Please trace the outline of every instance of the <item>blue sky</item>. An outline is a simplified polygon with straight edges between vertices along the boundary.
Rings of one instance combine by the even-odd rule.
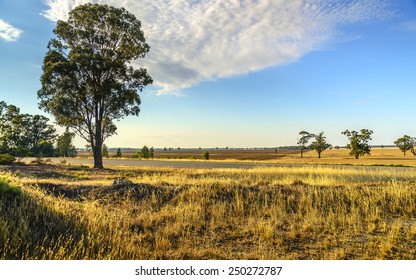
[[[78,0],[1,0],[0,5],[0,99],[20,107],[22,112],[34,114],[45,114],[37,108],[37,91],[40,87],[41,66],[48,41],[55,36],[52,31],[58,19],[65,20],[69,10],[79,4],[93,2],[123,6],[142,21],[144,34],[152,49],[146,58],[134,63],[148,69],[155,82],[141,94],[142,102],[140,116],[127,118],[117,123],[119,134],[106,140],[109,147],[140,147],[144,145],[159,147],[268,147],[296,144],[299,131],[304,130],[314,133],[324,132],[332,145],[345,145],[348,139],[340,133],[345,129],[356,130],[367,128],[374,131],[372,144],[393,144],[394,140],[405,134],[416,136],[416,129],[413,125],[416,83],[416,1],[350,0],[343,1],[303,0],[222,1],[218,0],[161,0],[123,1],[101,0],[96,1]],[[81,147],[86,144],[78,138],[75,145]]]

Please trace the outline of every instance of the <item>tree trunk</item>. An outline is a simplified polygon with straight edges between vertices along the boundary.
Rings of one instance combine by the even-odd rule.
[[[318,157],[320,160],[321,156],[321,153],[319,151],[318,153]]]
[[[102,136],[101,122],[96,122],[95,137],[95,145],[92,145],[94,160],[94,168],[97,169],[101,169],[105,168],[103,166],[102,147],[103,143]]]
[[[358,159],[359,157],[359,155],[355,155],[355,159]]]
[[[101,169],[105,168],[103,166],[102,154],[101,147],[100,147],[97,145],[96,145],[93,151],[94,161],[94,169]]]
[[[303,158],[303,149],[301,149],[301,158]]]

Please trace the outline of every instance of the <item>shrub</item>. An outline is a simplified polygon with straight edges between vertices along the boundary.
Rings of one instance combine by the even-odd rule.
[[[0,154],[0,165],[7,165],[12,163],[16,160],[15,157],[12,156],[8,154]]]
[[[202,158],[206,160],[210,159],[209,158],[209,152],[208,151],[204,151],[202,155]]]
[[[119,147],[116,152],[116,157],[121,157],[122,155],[121,149]]]

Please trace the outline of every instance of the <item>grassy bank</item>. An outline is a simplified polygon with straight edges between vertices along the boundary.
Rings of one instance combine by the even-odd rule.
[[[0,176],[1,187],[0,208],[0,258],[5,259],[416,259],[416,173],[411,169],[379,167],[369,168],[311,166],[295,167],[258,168],[247,170],[234,169],[214,170],[154,168],[120,168],[96,171],[84,166],[22,166],[11,173],[4,171]],[[113,179],[126,178],[134,182],[135,186],[112,186]]]

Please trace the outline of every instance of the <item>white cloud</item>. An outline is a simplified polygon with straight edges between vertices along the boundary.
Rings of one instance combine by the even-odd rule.
[[[14,27],[1,19],[0,20],[0,38],[6,41],[16,41],[20,36],[22,32],[23,31],[19,29]]]
[[[142,21],[145,37],[152,48],[145,60],[136,62],[146,67],[153,78],[160,94],[174,92],[208,80],[245,74],[265,68],[287,64],[297,60],[307,53],[320,49],[331,43],[342,39],[341,26],[350,24],[383,19],[390,16],[387,0],[361,0],[339,1],[313,0],[196,0],[124,0],[120,1],[110,0],[47,0],[46,4],[50,7],[43,15],[51,20],[66,19],[69,11],[75,6],[88,2],[122,6],[137,16]]]

